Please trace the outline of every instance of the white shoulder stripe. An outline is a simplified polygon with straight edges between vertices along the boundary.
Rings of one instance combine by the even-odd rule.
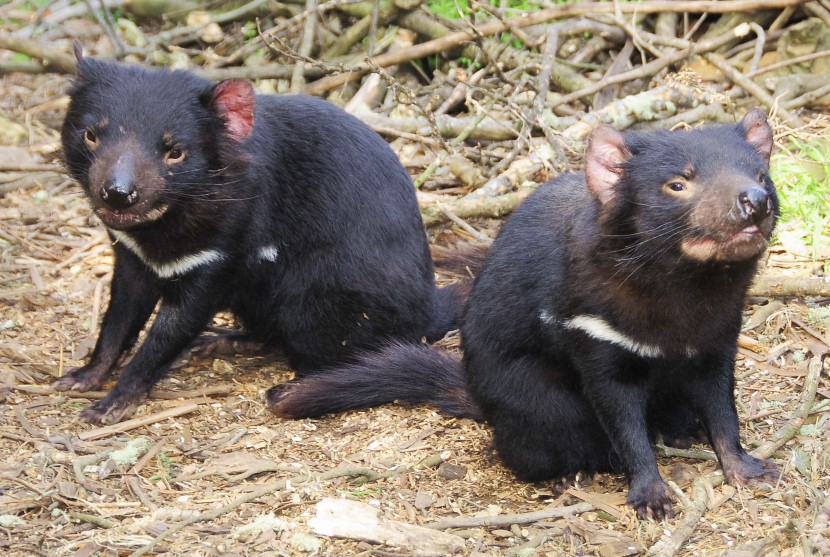
[[[642,343],[635,340],[629,337],[623,333],[613,328],[610,324],[600,317],[589,315],[579,315],[563,322],[563,326],[568,329],[572,329],[581,330],[593,338],[609,342],[643,357],[654,358],[660,357],[664,355],[663,351],[659,346]]]
[[[276,262],[279,252],[277,247],[273,245],[270,245],[259,248],[258,253],[259,260],[266,261]]]
[[[171,278],[177,275],[183,275],[191,271],[200,266],[222,260],[225,258],[224,254],[217,250],[210,249],[191,254],[169,262],[161,263],[154,262],[148,258],[138,243],[131,237],[127,234],[121,231],[111,230],[116,240],[132,251],[137,256],[161,278]]]

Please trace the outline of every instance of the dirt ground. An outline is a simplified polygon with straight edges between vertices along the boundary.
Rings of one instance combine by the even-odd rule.
[[[717,469],[708,446],[699,446],[681,456],[659,454],[661,474],[674,482],[680,494],[676,517],[666,522],[639,521],[624,505],[626,486],[623,476],[601,475],[560,495],[550,483],[529,485],[518,481],[497,461],[486,424],[447,418],[430,408],[390,406],[314,420],[284,421],[274,418],[261,403],[262,390],[291,376],[279,355],[188,357],[162,381],[135,417],[157,419],[169,412],[181,414],[116,433],[77,421],[79,410],[101,393],[54,393],[48,386],[54,378],[82,362],[91,349],[108,295],[113,255],[102,226],[91,217],[81,191],[39,154],[53,152],[65,102],[66,78],[49,74],[33,78],[5,76],[0,83],[2,113],[26,128],[31,145],[20,157],[32,157],[32,171],[0,174],[4,194],[0,199],[0,541],[3,555],[129,555],[143,552],[185,555],[410,555],[414,549],[315,535],[309,524],[323,498],[348,499],[369,504],[386,520],[421,526],[442,519],[511,515],[581,505],[560,516],[485,527],[468,526],[447,530],[461,537],[464,555],[597,555],[605,557],[640,554],[651,548],[660,555],[830,555],[826,528],[830,514],[830,440],[828,436],[830,385],[825,364],[814,397],[805,386],[828,350],[828,320],[812,321],[808,309],[827,300],[752,298],[737,367],[737,398],[744,442],[750,448],[789,438],[772,456],[785,472],[778,486],[735,487],[694,481]],[[773,246],[764,271],[776,275],[809,276],[822,273],[823,264]],[[699,520],[687,522],[701,489],[709,506]],[[682,528],[692,528],[691,536],[676,550],[670,543]],[[494,235],[498,222],[478,224]],[[217,327],[233,325],[220,315]]]

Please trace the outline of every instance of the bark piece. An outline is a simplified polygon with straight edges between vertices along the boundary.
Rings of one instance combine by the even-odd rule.
[[[379,509],[367,504],[349,500],[326,498],[317,503],[317,516],[309,520],[308,524],[316,534],[328,536],[360,540],[396,547],[416,556],[441,556],[462,551],[465,547],[464,540],[458,536],[418,526],[382,518]]]

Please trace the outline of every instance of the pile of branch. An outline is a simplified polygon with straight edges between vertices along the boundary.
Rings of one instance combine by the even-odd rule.
[[[701,0],[622,2],[534,2],[532,11],[513,10],[477,0],[459,4],[455,20],[435,14],[420,0],[283,0],[253,0],[244,4],[183,0],[101,0],[105,10],[87,11],[94,4],[63,1],[37,12],[25,12],[21,0],[0,8],[0,21],[28,14],[27,22],[0,34],[0,49],[26,54],[31,61],[0,55],[0,74],[11,71],[74,71],[70,42],[79,38],[95,55],[156,65],[189,68],[211,79],[242,78],[257,80],[262,90],[326,96],[372,126],[380,134],[412,145],[402,157],[415,174],[427,226],[451,222],[476,235],[464,219],[477,216],[499,216],[511,211],[537,184],[578,162],[587,135],[602,122],[624,129],[634,127],[674,127],[706,120],[733,121],[749,106],[761,106],[781,126],[795,129],[810,123],[802,111],[830,104],[830,88],[825,77],[830,70],[830,1],[738,0],[727,2]],[[70,20],[84,21],[86,25],[65,25]]]

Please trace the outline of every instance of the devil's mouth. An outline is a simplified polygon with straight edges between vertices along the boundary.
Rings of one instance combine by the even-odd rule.
[[[737,233],[724,244],[738,243],[748,241],[755,241],[759,238],[766,240],[760,229],[755,225],[750,225],[743,229]]]
[[[119,230],[124,230],[153,223],[157,221],[165,215],[169,209],[169,205],[165,204],[160,204],[145,211],[139,210],[128,210],[124,211],[104,206],[96,208],[95,212],[104,224],[109,227]]]
[[[724,238],[716,238],[709,236],[685,239],[680,246],[683,253],[692,258],[703,261],[740,261],[749,259],[761,253],[767,247],[767,237],[757,225],[750,225],[731,235]]]

